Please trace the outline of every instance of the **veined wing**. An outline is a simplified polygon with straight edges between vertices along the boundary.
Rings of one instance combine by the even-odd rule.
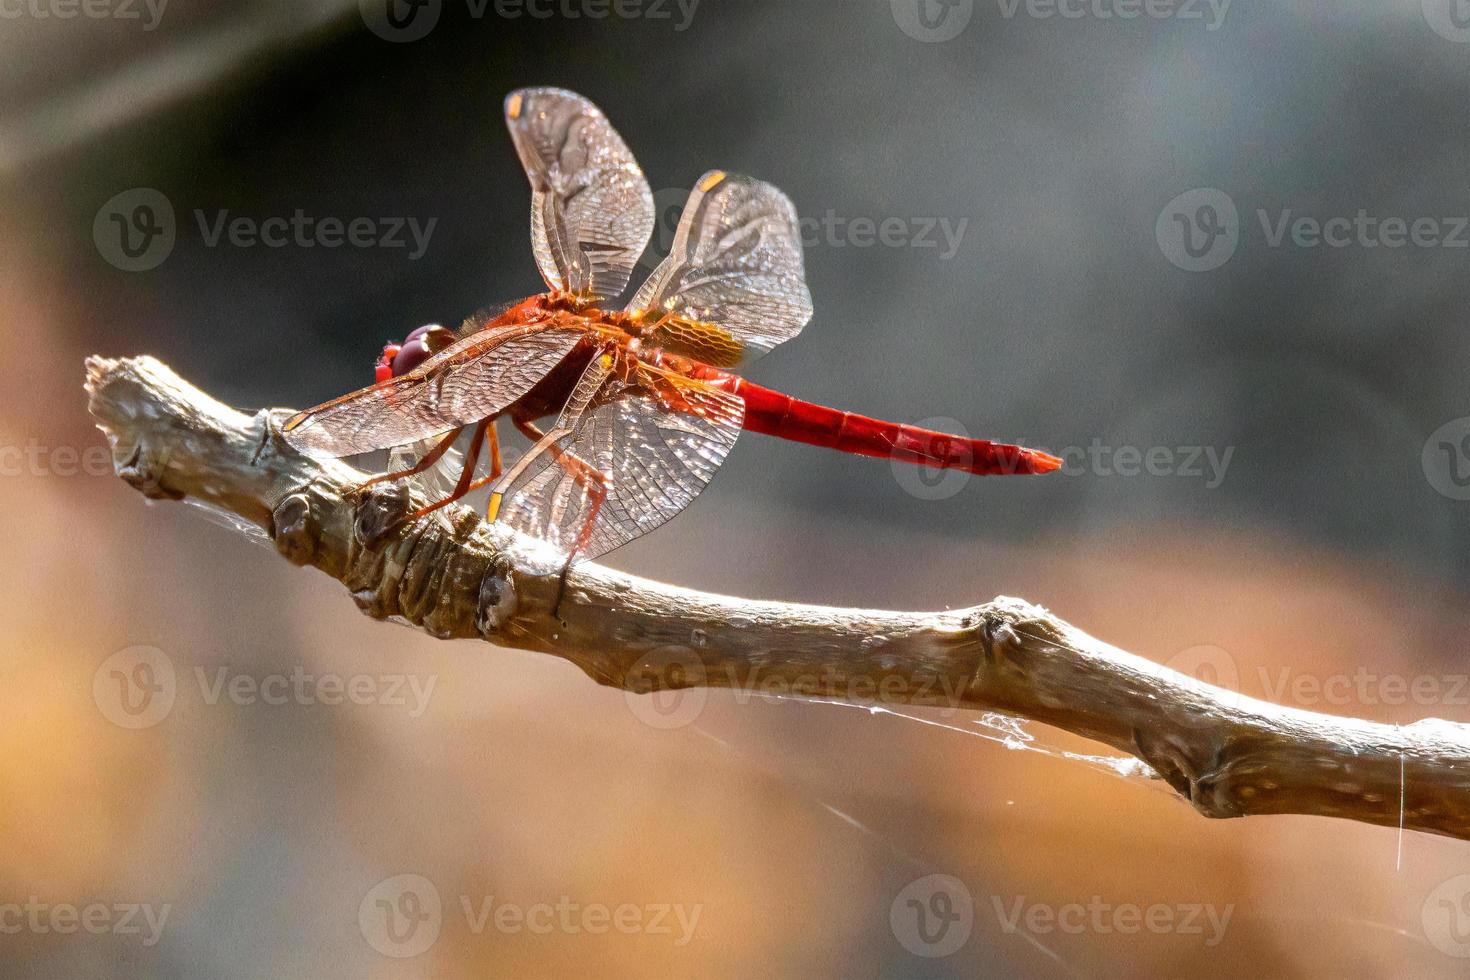
[[[539,454],[509,487],[498,514],[513,527],[543,541],[578,561],[598,557],[667,522],[687,506],[711,479],[735,443],[743,418],[743,401],[720,390],[639,362],[626,381],[600,360],[592,362],[555,428],[571,430],[556,445],[563,458],[550,451]],[[587,467],[601,474],[602,480],[588,479]]]
[[[805,280],[800,230],[795,208],[781,190],[752,178],[711,171],[699,179],[686,205],[669,254],[638,291],[628,309],[643,312],[650,343],[721,367],[758,356],[798,334],[812,316],[812,304]]]
[[[596,106],[577,94],[557,88],[527,88],[510,93],[505,104],[506,123],[533,190],[531,221],[534,255],[548,286],[597,300],[620,296],[650,236],[655,220],[652,196],[642,172],[625,143]]]
[[[455,343],[408,373],[333,400],[292,417],[283,428],[287,442],[299,450],[315,456],[338,457],[412,443],[491,416],[518,399],[555,367],[585,334],[567,326],[536,325],[483,331]]]

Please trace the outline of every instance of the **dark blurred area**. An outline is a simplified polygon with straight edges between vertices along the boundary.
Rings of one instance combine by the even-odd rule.
[[[1272,701],[1403,725],[1428,715],[1470,722],[1465,601],[1470,588],[1470,181],[1470,19],[1455,0],[1323,5],[1049,0],[867,0],[853,3],[620,0],[383,3],[21,0],[0,8],[0,303],[7,382],[0,410],[0,498],[10,516],[0,578],[12,600],[0,734],[0,974],[17,977],[780,976],[1463,976],[1470,942],[1470,854],[1462,843],[1306,817],[1207,822],[1168,794],[1060,755],[1097,747],[1028,723],[1022,752],[1006,724],[954,712],[877,713],[713,691],[678,722],[549,658],[433,639],[362,618],[340,587],[174,505],[150,506],[112,475],[80,390],[84,355],[152,353],[228,404],[306,406],[368,383],[383,341],[541,290],[528,239],[528,188],[500,118],[505,93],[523,85],[564,85],[598,102],[637,155],[662,210],[647,264],[658,261],[689,185],[710,167],[753,174],[786,190],[807,222],[806,264],[817,315],[799,338],[749,368],[753,380],[816,402],[1060,452],[1069,466],[1047,478],[954,480],[749,434],[685,516],[609,557],[613,566],[691,587],[762,598],[922,610],[1022,595],[1116,645]],[[223,228],[296,217],[372,222],[372,243],[238,244]],[[366,678],[373,696],[338,704],[304,677]],[[129,677],[163,685],[169,705],[126,701]],[[142,202],[169,230],[130,224]]]

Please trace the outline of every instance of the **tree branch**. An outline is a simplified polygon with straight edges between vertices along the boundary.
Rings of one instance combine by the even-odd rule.
[[[1432,718],[1401,727],[1284,708],[1206,685],[1099,641],[1035,606],[1010,597],[962,610],[929,613],[842,609],[724,597],[672,587],[585,563],[573,572],[557,620],[550,616],[558,585],[555,567],[533,543],[462,508],[401,527],[373,546],[363,544],[412,502],[402,485],[375,488],[359,498],[347,492],[366,475],[339,461],[316,461],[294,452],[279,436],[280,411],[247,416],[213,400],[152,358],[93,359],[86,362],[90,411],[112,444],[117,475],[150,498],[193,499],[264,531],[290,561],[318,568],[345,584],[360,609],[374,618],[400,618],[440,638],[474,638],[563,657],[601,683],[636,692],[692,686],[733,687],[886,704],[927,704],[1000,711],[1054,725],[1138,757],[1207,817],[1289,813],[1331,816],[1470,839],[1470,727]]]

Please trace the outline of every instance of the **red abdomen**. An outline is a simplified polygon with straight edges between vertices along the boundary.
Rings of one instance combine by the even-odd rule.
[[[692,373],[715,386],[741,397],[745,403],[744,429],[853,454],[897,460],[942,469],[957,469],[981,475],[1041,474],[1061,467],[1063,460],[1048,453],[1019,446],[957,436],[905,424],[880,420],[807,402],[755,384],[721,370],[701,366]]]

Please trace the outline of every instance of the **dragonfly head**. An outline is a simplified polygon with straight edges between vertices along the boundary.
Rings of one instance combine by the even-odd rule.
[[[454,332],[438,324],[429,324],[416,329],[400,344],[390,343],[385,346],[375,366],[375,375],[378,382],[401,376],[413,370],[433,355],[452,345],[458,338]]]

